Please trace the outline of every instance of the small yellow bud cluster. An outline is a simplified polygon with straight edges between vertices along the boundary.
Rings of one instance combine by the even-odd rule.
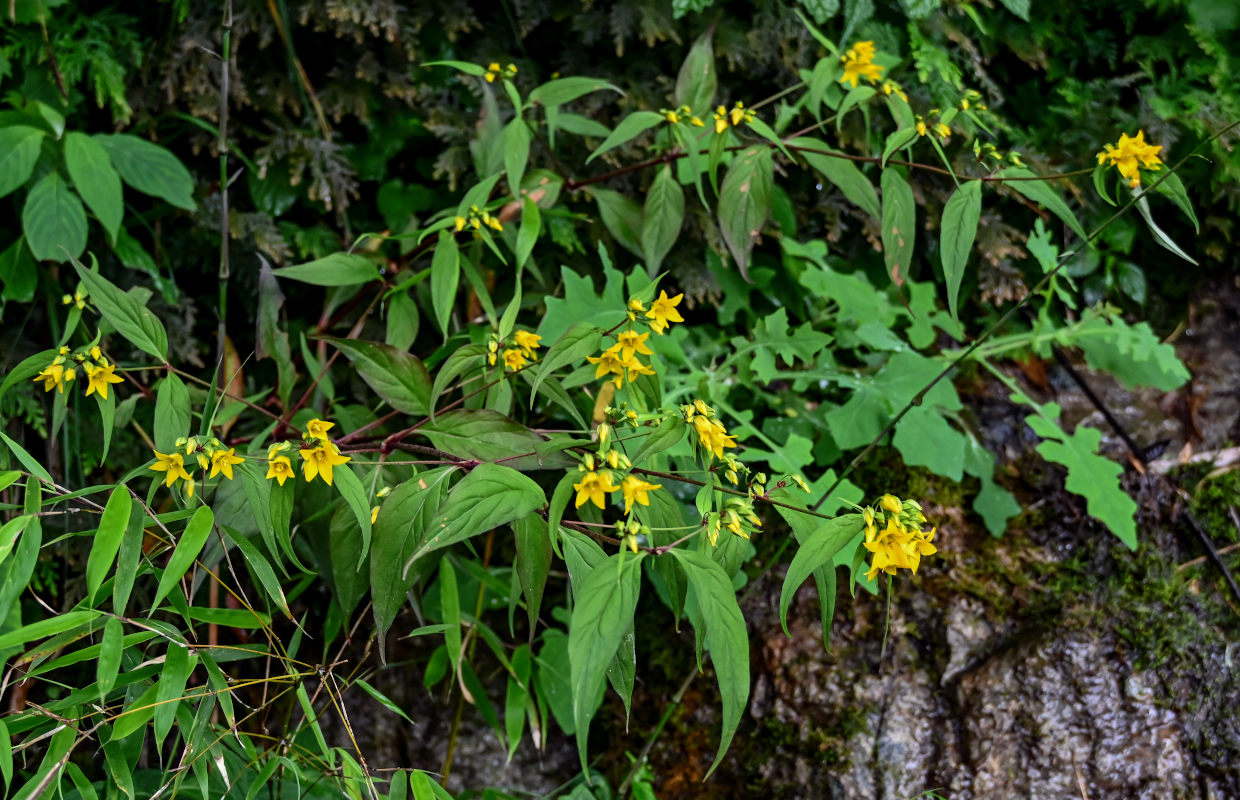
[[[302,446],[299,450],[299,454],[303,460],[302,467],[306,481],[310,482],[316,477],[320,477],[329,486],[333,484],[333,467],[347,463],[352,459],[341,455],[337,446],[329,439],[328,432],[336,423],[313,418],[307,424],[307,428],[302,437]],[[269,457],[269,471],[268,478],[275,477],[283,484],[284,478],[271,474],[273,463]],[[283,457],[290,472],[291,468],[287,457]]]
[[[730,126],[734,127],[744,123],[752,123],[756,118],[755,112],[745,108],[743,102],[737,101],[730,111],[723,105],[718,106],[713,117],[716,134],[721,134]]]
[[[942,121],[931,123],[927,123],[927,118],[932,119],[940,116],[940,109],[931,109],[927,116],[916,115],[915,120],[915,127],[919,136],[924,138],[931,130],[944,141],[948,140],[952,133],[951,129]]]
[[[978,162],[985,164],[991,162],[1002,163],[1006,161],[1015,167],[1024,167],[1020,153],[1016,151],[1001,151],[989,142],[981,143],[975,139],[973,143],[973,152]]]
[[[875,84],[882,77],[883,67],[872,62],[877,52],[873,41],[858,41],[839,59],[843,64],[843,73],[840,79],[840,83],[847,83],[854,88],[857,87],[859,79],[863,78],[871,84]]]
[[[515,65],[511,63],[503,67],[497,62],[491,62],[487,67],[483,77],[489,83],[493,83],[496,79],[507,80],[514,78],[518,71]]]
[[[89,396],[97,392],[102,399],[107,400],[110,385],[123,382],[123,378],[115,374],[116,366],[107,360],[98,346],[94,345],[87,351],[71,352],[67,346],[62,346],[50,365],[44,369],[33,378],[35,382],[43,382],[45,391],[49,392],[54,389],[63,394],[65,385],[75,380],[77,373],[76,365],[81,367],[88,379],[85,395]]]
[[[894,95],[898,97],[906,103],[908,103],[908,99],[907,95],[900,84],[892,80],[884,80],[881,85],[881,89],[885,95],[890,96]]]
[[[661,109],[660,112],[668,123],[673,124],[678,124],[682,122],[698,127],[705,127],[701,119],[693,115],[691,108],[687,105],[682,105],[674,110],[665,109]]]
[[[467,227],[471,228],[479,236],[484,226],[498,232],[503,230],[503,225],[498,219],[476,205],[471,205],[468,211],[468,216],[456,216],[454,220],[454,227],[457,232],[463,231]]]
[[[893,495],[887,494],[879,498],[875,506],[868,506],[861,509],[865,521],[863,546],[873,554],[867,579],[873,579],[880,571],[894,576],[898,569],[908,569],[915,575],[922,556],[932,555],[938,551],[933,542],[937,528],[933,527],[928,532],[921,529],[926,520],[919,502],[912,500],[901,500]]]
[[[73,295],[66,294],[62,296],[62,304],[68,306],[72,305],[79,310],[84,310],[86,307],[86,300],[89,296],[85,286],[79,285],[75,290]]]
[[[983,111],[988,110],[988,106],[980,102],[982,95],[975,90],[965,90],[958,105],[960,110],[967,111],[974,109]]]
[[[609,445],[603,432],[610,423],[603,423],[600,427],[600,449],[596,454],[585,454],[577,470],[583,474],[580,481],[572,486],[576,490],[575,507],[579,508],[588,502],[594,503],[600,510],[605,508],[607,495],[617,491],[621,492],[624,502],[624,513],[626,517],[631,514],[634,503],[649,506],[649,492],[662,488],[662,484],[652,484],[633,472],[631,460],[621,451]]]
[[[712,546],[717,545],[720,532],[725,529],[746,540],[751,539],[751,534],[761,528],[761,521],[754,511],[752,499],[747,498],[729,497],[724,501],[722,510],[708,514],[706,526],[707,536]]]

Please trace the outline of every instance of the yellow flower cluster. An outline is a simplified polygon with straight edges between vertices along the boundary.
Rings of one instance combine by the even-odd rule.
[[[711,513],[706,528],[709,541],[712,546],[717,545],[719,535],[724,528],[746,540],[750,539],[751,533],[761,527],[761,520],[754,512],[752,500],[748,498],[728,497],[724,502],[722,511],[718,513]]]
[[[932,555],[938,551],[933,541],[937,528],[933,527],[928,531],[923,531],[922,526],[926,521],[919,503],[914,500],[901,500],[893,495],[887,494],[878,499],[877,507],[866,507],[862,509],[865,523],[863,544],[873,555],[866,577],[872,579],[881,572],[894,576],[898,569],[908,569],[915,575],[922,556]]]
[[[730,111],[723,105],[718,106],[714,115],[715,131],[717,135],[723,133],[730,125],[734,127],[744,123],[751,123],[757,118],[754,112],[745,108],[743,102],[737,101]]]
[[[529,331],[519,330],[514,332],[512,344],[505,344],[493,337],[489,344],[488,362],[492,367],[496,364],[501,346],[504,347],[502,357],[505,367],[514,371],[518,371],[524,368],[532,361],[537,361],[538,357],[535,351],[541,348],[540,342],[542,337]]]
[[[736,448],[735,437],[729,434],[724,426],[715,415],[714,409],[698,398],[693,403],[680,407],[686,422],[692,425],[698,437],[698,442],[708,463],[717,458],[724,459],[723,448]],[[729,471],[735,472],[735,461],[728,459]]]
[[[86,306],[86,301],[88,294],[86,290],[83,286],[79,285],[73,295],[66,294],[62,296],[62,304],[67,306],[72,305],[79,310],[84,310]]]
[[[185,457],[194,455],[200,469],[208,472],[207,479],[212,479],[221,474],[228,480],[234,479],[233,466],[244,462],[244,457],[235,455],[235,448],[227,448],[217,439],[213,438],[201,445],[198,437],[183,437],[176,440],[175,444],[178,449],[168,454],[153,451],[157,462],[149,467],[153,471],[165,473],[165,487],[172,487],[178,479],[184,481],[186,486],[186,496],[192,498],[195,490],[195,481],[185,466]],[[184,455],[178,450],[184,447]]]
[[[604,449],[596,455],[587,454],[578,468],[582,478],[572,486],[577,491],[574,508],[579,508],[587,503],[592,503],[601,510],[605,508],[608,495],[619,491],[624,502],[624,514],[626,519],[617,523],[617,528],[627,545],[636,553],[638,548],[637,535],[649,533],[649,529],[630,517],[634,504],[650,506],[649,493],[662,488],[662,484],[655,484],[630,471],[616,485],[618,471],[632,470],[632,464],[624,454],[615,449]],[[605,437],[601,435],[601,443],[606,447]]]
[[[464,230],[467,226],[477,233],[485,226],[498,232],[503,230],[503,225],[498,219],[476,205],[471,205],[468,211],[468,216],[456,216],[454,220],[454,227],[457,232]]]
[[[35,382],[43,382],[45,391],[49,392],[54,389],[63,394],[66,384],[76,379],[77,370],[74,364],[80,365],[88,379],[85,396],[98,393],[101,398],[107,399],[110,385],[123,382],[123,378],[115,374],[116,366],[108,362],[96,344],[86,353],[80,352],[70,353],[70,349],[66,346],[61,347],[51,364],[34,377]]]
[[[497,79],[511,80],[517,73],[517,69],[515,65],[510,63],[505,67],[501,68],[501,65],[497,62],[491,62],[487,67],[486,71],[483,77],[488,83],[492,83]]]
[[[320,476],[326,484],[333,485],[333,467],[346,463],[352,459],[341,455],[336,445],[330,441],[328,432],[336,423],[313,418],[307,424],[307,428],[302,437],[302,447],[297,451],[302,459],[303,473],[307,483]],[[294,477],[295,473],[290,457],[283,454],[291,448],[290,442],[280,442],[270,447],[268,453],[268,469],[265,479],[276,479],[281,486],[290,478]]]
[[[856,88],[860,78],[866,79],[869,83],[874,84],[882,77],[883,67],[872,62],[877,52],[873,41],[859,41],[846,51],[845,55],[840,59],[844,66],[844,70],[840,83],[847,83]]]
[[[649,333],[639,334],[630,328],[617,336],[617,342],[605,350],[598,356],[587,357],[588,362],[596,365],[595,379],[611,374],[616,388],[621,388],[626,378],[630,383],[639,375],[655,375],[653,368],[637,359],[637,354],[653,355],[653,352],[645,345],[645,340],[649,337]]]
[[[906,103],[908,103],[908,98],[901,85],[894,81],[890,80],[884,80],[881,87],[884,94],[890,96],[894,94]]]
[[[701,119],[693,115],[691,108],[687,105],[683,105],[673,110],[661,109],[660,112],[668,123],[673,124],[678,124],[682,121],[697,127],[705,126]]]
[[[1116,167],[1122,176],[1128,181],[1131,188],[1139,188],[1141,181],[1139,169],[1143,167],[1155,171],[1159,170],[1163,163],[1159,156],[1163,147],[1145,143],[1143,130],[1139,130],[1136,136],[1131,138],[1123,132],[1116,145],[1104,144],[1105,149],[1097,154],[1098,164],[1103,165],[1108,162]]]
[[[928,125],[922,115],[916,115],[915,127],[919,136],[924,138],[931,130],[945,142],[951,135],[952,131],[948,126],[940,121],[932,124]],[[935,109],[930,112],[931,116],[937,116],[939,110]]]

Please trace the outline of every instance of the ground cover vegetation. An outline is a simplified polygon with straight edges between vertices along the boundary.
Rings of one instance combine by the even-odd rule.
[[[171,0],[144,8],[67,0],[20,0],[5,7],[0,35],[0,303],[5,339],[0,442],[0,653],[8,712],[0,721],[0,775],[13,796],[443,797],[461,714],[480,717],[509,754],[571,737],[579,757],[565,796],[655,795],[644,763],[600,763],[589,732],[604,699],[618,696],[627,717],[647,653],[658,659],[659,632],[634,626],[639,607],[694,632],[696,666],[714,676],[721,711],[711,772],[726,758],[750,694],[750,643],[738,598],[771,570],[783,573],[778,612],[784,623],[801,584],[816,586],[823,646],[856,592],[887,593],[936,557],[940,497],[918,496],[868,465],[890,459],[958,485],[972,519],[998,538],[1021,509],[982,442],[953,378],[1000,382],[1087,513],[1130,549],[1143,546],[1135,502],[1119,484],[1123,465],[1099,452],[1100,430],[1062,425],[1057,404],[1038,402],[1006,366],[1064,349],[1129,386],[1174,391],[1191,377],[1163,337],[1177,323],[1164,310],[1202,274],[1232,271],[1240,104],[1232,79],[1237,11],[1208,1],[1032,6],[1029,2],[564,3],[457,6]],[[433,689],[456,720],[443,764],[370,764],[347,713],[360,698],[407,718],[373,678],[396,667]],[[411,639],[422,655],[397,667],[388,654]],[[465,795],[511,796],[521,787],[470,786]]]

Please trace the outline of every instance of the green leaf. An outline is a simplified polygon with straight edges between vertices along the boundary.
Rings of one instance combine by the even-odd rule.
[[[446,547],[526,516],[547,503],[542,489],[532,480],[514,469],[494,464],[484,463],[475,467],[449,492],[446,502],[435,512],[426,535],[404,564],[405,575],[415,563],[430,552]]]
[[[679,234],[684,218],[684,194],[669,165],[665,165],[658,173],[647,194],[642,218],[641,241],[647,272],[652,275],[658,272],[664,258],[670,250]]]
[[[458,245],[453,234],[448,231],[441,231],[432,259],[431,270],[431,289],[432,305],[440,330],[446,337],[449,323],[456,298],[460,275],[460,257]]]
[[[642,252],[640,237],[644,222],[642,207],[625,195],[615,191],[590,185],[587,190],[598,204],[600,215],[605,227],[618,243],[641,258]]]
[[[513,523],[516,552],[513,565],[519,580],[525,600],[531,638],[534,635],[552,559],[552,550],[547,521],[536,515],[531,514]]]
[[[340,252],[306,263],[272,270],[273,275],[319,286],[351,286],[381,279],[376,264],[365,256]]]
[[[431,381],[425,367],[417,357],[384,344],[357,340],[323,337],[343,352],[351,361],[364,381],[386,402],[395,410],[412,415],[423,416],[429,413]]]
[[[799,359],[811,363],[821,350],[832,340],[830,335],[815,331],[810,321],[789,333],[787,309],[781,308],[759,321],[754,327],[754,338],[751,343],[740,337],[733,338],[732,343],[737,355],[752,354],[751,366],[761,382],[770,382],[778,377],[777,357],[790,367]]]
[[[1143,194],[1136,199],[1136,207],[1156,241],[1163,247],[1183,259],[1194,265],[1199,266],[1198,262],[1190,256],[1163,231],[1154,221],[1148,203],[1148,198]]]
[[[4,562],[12,551],[18,537],[35,517],[27,514],[14,517],[0,526],[0,563]]]
[[[663,122],[664,118],[661,114],[651,111],[637,111],[626,117],[588,158],[587,163],[602,154],[614,148],[629,142],[645,131]]]
[[[500,413],[486,409],[474,410],[459,409],[437,415],[433,423],[418,429],[417,433],[429,439],[436,448],[461,458],[483,461],[504,461],[507,465],[516,469],[571,465],[566,457],[555,455],[543,457],[538,455],[538,450],[546,441],[543,437]]]
[[[942,232],[940,251],[946,284],[949,309],[952,319],[958,321],[957,302],[960,286],[975,239],[981,211],[981,180],[974,180],[963,183],[951,196],[944,209],[941,222]]]
[[[542,361],[531,391],[531,408],[542,384],[554,371],[566,365],[578,363],[587,356],[594,355],[598,350],[602,330],[594,324],[582,322],[577,324],[559,336],[548,350]]]
[[[382,654],[385,644],[385,636],[397,614],[406,602],[406,595],[418,576],[415,569],[405,573],[404,566],[423,536],[431,534],[430,517],[442,503],[448,489],[447,478],[458,471],[456,467],[440,467],[421,474],[398,486],[384,500],[374,526],[370,572],[375,621]]]
[[[45,132],[37,128],[20,125],[0,127],[0,198],[7,195],[27,182],[31,175],[37,162]]]
[[[96,681],[98,689],[98,696],[101,703],[106,703],[106,699],[116,681],[121,663],[123,640],[123,627],[121,621],[114,616],[108,618],[105,623],[99,655],[96,665]]]
[[[881,177],[882,199],[882,237],[885,265],[893,281],[897,284],[911,276],[909,268],[916,240],[915,217],[916,207],[911,187],[901,168],[889,167],[883,170]]]
[[[753,146],[737,154],[725,176],[720,192],[718,215],[721,233],[743,277],[748,281],[748,266],[752,249],[770,210],[770,202],[773,183],[773,168],[771,150],[764,146]]]
[[[527,195],[523,201],[523,211],[515,249],[516,267],[519,271],[524,267],[541,232],[541,214],[537,203]]]
[[[382,705],[385,709],[394,714],[399,716],[412,724],[416,724],[399,706],[364,680],[358,678],[353,681],[353,685],[357,686]]]
[[[87,287],[91,300],[106,320],[130,343],[163,362],[167,356],[167,337],[164,327],[157,317],[131,295],[122,291],[105,278],[74,260],[74,267],[80,279]]]
[[[504,163],[510,189],[514,198],[521,198],[520,186],[528,163],[531,135],[530,128],[519,114],[511,120],[505,127],[502,139],[504,154]]]
[[[336,465],[333,471],[334,484],[352,512],[359,526],[361,534],[361,547],[357,567],[360,568],[370,548],[372,529],[371,520],[371,509],[366,490],[357,476],[347,464]]]
[[[227,537],[242,554],[244,562],[257,579],[269,598],[287,618],[293,619],[278,576],[268,560],[259,548],[242,534],[224,525],[223,529]]]
[[[1055,421],[1059,409],[1054,403],[1046,405],[1044,413],[1027,416],[1026,421],[1037,434],[1045,439],[1036,449],[1046,459],[1067,467],[1066,489],[1086,498],[1088,513],[1104,523],[1128,547],[1135,550],[1137,542],[1135,514],[1137,505],[1118,483],[1122,468],[1114,462],[1096,453],[1102,436],[1098,430],[1081,425],[1069,436]]]
[[[966,447],[964,468],[967,473],[979,479],[981,488],[973,503],[973,508],[982,518],[990,534],[995,537],[1001,536],[1006,528],[1008,520],[1021,512],[1020,505],[1010,492],[996,484],[994,480],[995,457],[975,439],[969,436]]]
[[[725,570],[705,552],[678,548],[670,551],[683,567],[696,596],[701,622],[705,628],[705,646],[709,649],[719,685],[723,706],[721,738],[717,754],[706,776],[710,775],[721,762],[739,725],[749,694],[750,684],[749,661],[749,643],[745,621],[738,604],[732,582]]]
[[[266,613],[245,608],[211,608],[194,606],[186,609],[189,619],[206,623],[235,628],[248,629],[267,628],[270,624],[270,616]]]
[[[114,489],[101,516],[98,528],[93,540],[86,567],[87,600],[92,602],[95,594],[113,565],[129,522],[132,505],[132,500],[126,487],[122,484]]]
[[[166,652],[164,666],[160,673],[155,700],[157,704],[153,715],[154,739],[157,748],[162,746],[163,742],[173,723],[189,676],[195,667],[198,659],[197,654],[191,655],[188,647],[177,642],[169,642]]]
[[[800,541],[797,552],[789,566],[782,586],[779,607],[781,625],[786,635],[791,636],[787,626],[787,612],[798,589],[811,574],[824,569],[833,573],[836,555],[864,528],[864,520],[860,514],[847,514],[822,523]],[[787,517],[787,513],[780,509],[780,513]]]
[[[677,106],[686,105],[701,116],[705,116],[712,107],[717,88],[717,72],[712,39],[715,25],[711,25],[693,44],[679,71],[675,88],[674,101]]]
[[[437,61],[425,62],[420,66],[424,67],[444,66],[452,68],[471,76],[478,77],[482,77],[488,71],[482,66],[474,63],[452,60],[439,60]]]
[[[1173,346],[1163,342],[1156,336],[1146,321],[1131,326],[1119,316],[1106,317],[1099,315],[1086,317],[1074,330],[1062,332],[1063,339],[1081,348],[1090,367],[1111,373],[1130,389],[1148,385],[1167,393],[1177,389],[1190,379],[1191,374],[1177,355]]]
[[[540,104],[544,106],[556,106],[566,103],[593,92],[603,90],[612,90],[624,96],[623,91],[616,86],[600,79],[585,77],[570,77],[552,80],[537,87],[529,94],[529,102]]]
[[[430,396],[431,414],[434,420],[434,412],[444,391],[459,378],[471,372],[478,374],[464,383],[464,390],[468,392],[482,385],[477,379],[481,376],[488,351],[485,345],[480,343],[463,345],[450,355],[437,369]]]
[[[1194,226],[1195,232],[1200,233],[1200,225],[1187,192],[1178,174],[1170,173],[1159,182],[1155,188],[1158,193],[1170,198],[1190,220]]]
[[[898,129],[894,131],[887,137],[880,162],[885,172],[888,160],[899,150],[905,147],[917,137],[918,133],[915,127],[907,127]]]
[[[911,408],[895,427],[893,444],[901,454],[906,464],[926,467],[937,474],[958,482],[962,477],[965,454],[966,437],[949,425],[943,415],[934,406],[922,405]]]
[[[162,380],[156,392],[156,405],[154,423],[154,442],[160,452],[172,453],[177,450],[176,440],[188,436],[191,431],[192,414],[188,389],[182,380],[174,373],[169,372]]]
[[[19,646],[36,639],[41,639],[65,632],[86,624],[101,616],[100,612],[91,610],[73,611],[44,619],[18,628],[0,636],[0,651]]]
[[[853,162],[847,159],[801,149],[800,152],[812,168],[839,189],[847,199],[877,220],[881,215],[878,195],[872,184],[856,166]],[[834,153],[839,153],[819,140],[801,136],[788,142],[788,146],[794,149],[809,148]]]
[[[555,115],[554,128],[578,135],[603,139],[610,133],[610,129],[595,120],[576,114],[564,112],[559,112]],[[549,114],[548,123],[552,123]]]
[[[109,240],[115,243],[124,211],[122,190],[120,177],[112,166],[107,153],[93,138],[79,132],[71,132],[66,135],[64,155],[67,169],[77,191],[108,233]]]
[[[50,484],[54,482],[47,470],[22,447],[0,430],[0,441],[4,442],[13,454],[29,473],[36,477],[45,481]]]
[[[191,174],[178,158],[165,148],[128,134],[96,135],[95,139],[107,152],[113,165],[125,182],[140,192],[160,198],[174,206],[189,211],[197,210],[193,197],[194,184]]]
[[[642,464],[646,458],[673,447],[683,439],[686,428],[684,421],[678,416],[673,416],[659,421],[642,440],[640,446],[631,459],[633,464],[638,465]]]
[[[1004,186],[1014,190],[1031,200],[1048,208],[1084,240],[1088,238],[1088,234],[1067,204],[1049,185],[1049,181],[1037,180],[1014,180],[1005,182]],[[1036,174],[1027,169],[1016,167],[1007,167],[999,172],[997,178],[1033,178]]]
[[[142,560],[142,547],[144,535],[143,525],[147,519],[146,510],[139,505],[132,508],[130,519],[123,537],[117,559],[117,565],[113,587],[113,613],[123,616]]]
[[[160,579],[157,590],[151,604],[156,608],[192,566],[203,548],[214,524],[214,515],[209,507],[200,506],[191,518],[177,544]]]
[[[622,553],[608,558],[591,571],[576,595],[577,601],[570,619],[568,645],[573,713],[579,755],[583,772],[587,770],[586,749],[589,727],[595,711],[594,700],[602,688],[606,673],[626,633],[632,625],[640,588],[640,564],[644,554],[632,555]]]
[[[50,172],[37,182],[28,194],[22,213],[22,227],[31,251],[36,259],[60,262],[79,257],[85,249],[87,234],[87,219],[81,201],[62,177],[56,172]]]

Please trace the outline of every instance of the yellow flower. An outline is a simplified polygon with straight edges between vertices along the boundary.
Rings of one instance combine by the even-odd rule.
[[[882,84],[882,91],[889,96],[894,94],[907,103],[908,97],[899,84],[890,80],[885,80]]]
[[[496,78],[501,76],[501,68],[499,62],[491,62],[488,66],[484,79],[489,83],[493,82]]]
[[[916,120],[915,127],[919,136],[923,137],[927,135],[928,131],[928,127],[924,121],[919,115]]]
[[[371,511],[370,519],[373,526],[376,522],[378,514],[379,514],[380,506],[374,506]]]
[[[622,482],[621,488],[625,503],[625,515],[630,513],[632,503],[635,501],[641,505],[649,506],[648,492],[662,488],[662,484],[652,484],[634,475],[628,475]]]
[[[455,217],[454,222],[455,230],[458,232],[462,231],[466,225],[468,221],[465,217],[459,215]]]
[[[655,370],[648,365],[644,364],[634,357],[630,359],[622,359],[621,364],[627,371],[627,379],[631,384],[636,376],[645,375],[651,375],[655,374]]]
[[[599,357],[587,357],[587,361],[597,365],[595,379],[611,374],[615,376],[613,380],[617,388],[622,388],[626,364],[619,354],[619,346],[615,345],[603,352]]]
[[[665,291],[661,290],[659,298],[652,302],[650,310],[646,312],[645,317],[651,319],[651,328],[660,336],[668,328],[670,322],[685,322],[675,307],[683,299],[683,293],[669,299]]]
[[[601,473],[592,471],[584,474],[580,483],[573,484],[573,488],[577,490],[575,508],[579,508],[588,501],[593,503],[602,510],[605,506],[606,495],[620,489],[612,483],[611,473],[605,471]]]
[[[214,478],[218,474],[222,472],[226,479],[233,480],[233,465],[243,463],[245,459],[235,455],[235,448],[230,448],[226,450],[221,448],[216,450],[211,454],[209,478]]]
[[[328,431],[336,424],[318,419],[312,419],[307,424],[306,432],[308,436],[326,442],[329,440]]]
[[[876,50],[872,41],[862,41],[854,44],[840,60],[844,65],[844,72],[839,82],[850,84],[854,89],[858,84],[858,80],[863,77],[871,84],[876,83],[881,77],[884,68],[872,63]]]
[[[892,514],[900,514],[903,510],[903,506],[899,498],[889,494],[885,494],[879,499],[879,504],[883,509]]]
[[[691,422],[697,434],[703,450],[710,456],[710,460],[723,457],[723,448],[733,448],[737,446],[734,437],[728,434],[725,427],[716,419],[700,415],[692,417]]]
[[[333,466],[343,464],[352,459],[341,455],[333,446],[323,444],[312,449],[300,449],[299,453],[303,459],[303,472],[308,483],[321,474],[324,482],[330,486],[333,482],[332,473]]]
[[[521,330],[517,330],[513,336],[515,344],[522,349],[526,356],[534,360],[538,360],[534,350],[539,349],[540,345],[541,336],[528,331]]]
[[[940,122],[934,124],[933,129],[936,134],[942,139],[945,140],[949,138],[951,134],[951,129],[946,125]]]
[[[717,107],[713,116],[715,124],[715,130],[716,134],[721,134],[726,130],[729,124],[728,119],[728,113],[725,106],[721,105]]]
[[[64,392],[65,369],[63,365],[59,363],[53,363],[36,375],[33,380],[36,382],[43,381],[45,391],[50,392],[53,388],[57,389],[60,393]]]
[[[639,334],[633,330],[627,330],[617,335],[617,342],[620,347],[621,356],[626,361],[632,359],[635,354],[651,355],[654,353],[644,344],[650,333]]]
[[[74,305],[77,309],[82,310],[85,308],[85,299],[87,296],[80,285],[72,296],[65,294],[62,298],[62,304],[67,305]]]
[[[519,349],[515,349],[509,348],[504,351],[503,360],[506,367],[514,371],[518,371],[524,368],[528,362],[523,352]]]
[[[165,487],[171,487],[178,479],[186,481],[189,485],[189,493],[192,497],[193,480],[191,475],[185,470],[183,457],[178,451],[167,455],[154,450],[158,462],[150,466],[151,470],[165,473]]]
[[[102,366],[106,366],[108,362],[106,358],[103,355],[101,349],[98,345],[94,345],[90,349],[89,353],[92,358]]]
[[[672,124],[676,124],[680,122],[680,118],[676,110],[661,109],[660,112],[668,123]]]
[[[293,468],[290,460],[288,456],[279,455],[273,458],[269,458],[269,468],[265,478],[270,479],[275,478],[279,483],[282,486],[287,479],[294,476]]]
[[[1130,187],[1135,189],[1140,186],[1140,178],[1139,167],[1144,167],[1155,171],[1160,169],[1163,163],[1159,156],[1163,147],[1145,143],[1143,130],[1139,130],[1136,136],[1131,138],[1124,132],[1116,145],[1106,144],[1105,149],[1097,154],[1098,162],[1101,165],[1109,161],[1129,183]]]
[[[95,366],[87,362],[82,365],[88,377],[88,386],[85,394],[88,396],[97,391],[102,399],[107,400],[109,384],[123,383],[123,378],[114,374],[116,366],[109,364],[102,366]]]

